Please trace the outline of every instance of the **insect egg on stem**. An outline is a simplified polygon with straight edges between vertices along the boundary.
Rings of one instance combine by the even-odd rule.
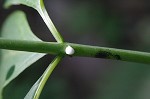
[[[68,45],[65,50],[65,53],[68,55],[72,55],[76,52],[75,51],[72,47]]]

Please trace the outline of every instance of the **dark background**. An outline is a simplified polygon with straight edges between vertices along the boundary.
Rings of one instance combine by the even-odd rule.
[[[49,14],[55,25],[66,41],[76,43],[109,47],[124,49],[143,51],[150,52],[150,1],[148,0],[85,0],[45,0],[45,5]],[[110,60],[89,58],[81,57],[66,57],[57,67],[54,71],[52,75],[46,85],[41,95],[41,99],[150,99],[150,66],[142,64]],[[34,64],[13,81],[5,88],[4,95],[4,99],[22,99],[24,97],[31,87],[42,74],[48,65],[52,60],[55,57],[51,55],[47,55]],[[7,10],[3,9],[2,6],[3,3],[2,0],[0,2],[0,27],[4,21],[9,14],[16,10],[23,10],[26,14],[30,25],[33,32],[40,38],[45,41],[55,41],[39,14],[33,9],[25,6],[14,6]]]

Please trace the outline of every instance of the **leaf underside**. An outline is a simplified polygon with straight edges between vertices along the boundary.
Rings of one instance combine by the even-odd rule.
[[[2,99],[2,94],[3,88],[7,85],[14,79],[22,72],[28,67],[39,59],[45,55],[45,54],[38,53],[26,52],[18,51],[4,50],[0,50],[0,99]],[[26,17],[24,13],[20,11],[15,11],[17,12],[12,13],[7,19],[4,24],[2,28],[1,35],[2,38],[12,39],[19,40],[27,40],[38,41],[42,41],[36,37],[32,32],[27,22],[27,21]]]
[[[26,99],[34,99],[34,97],[39,86],[42,78],[41,76],[32,87],[25,97],[23,98]]]
[[[38,99],[40,95],[42,90],[44,89],[42,88],[46,85],[45,84],[50,76],[55,67],[56,67],[61,60],[62,58],[62,56],[57,56],[50,64],[47,68],[43,74],[32,87],[25,97],[24,99]]]
[[[22,4],[33,8],[36,9],[41,16],[48,28],[56,40],[57,42],[62,43],[63,41],[63,39],[60,34],[57,30],[50,18],[45,8],[43,0],[6,0],[4,6],[6,8],[10,7],[12,5],[17,5]]]
[[[1,95],[2,93],[2,91],[5,86],[16,77],[25,69],[40,58],[46,54],[39,54],[28,52],[11,51],[1,50],[0,54],[1,54],[2,57],[0,61],[2,62],[0,65],[0,75],[3,77],[1,81],[0,82],[0,93]],[[9,38],[9,39],[13,39],[32,40],[39,40],[38,38],[34,36],[29,27],[26,21],[24,14],[21,12],[17,12],[13,14],[9,17],[7,21],[4,25],[4,27],[2,33],[2,37]],[[55,27],[48,14],[46,10],[44,5],[43,0],[6,0],[4,6],[6,8],[7,8],[12,5],[17,5],[22,4],[33,8],[36,9],[43,19],[45,23],[56,40],[57,42],[62,43],[63,41],[63,39]],[[30,97],[32,99],[33,96],[36,95],[36,89],[42,85],[38,84],[41,82],[41,78],[40,78],[31,89],[27,95],[26,97]],[[12,33],[14,34],[10,36],[10,33]],[[10,60],[10,62],[6,62],[9,60]],[[1,99],[2,96],[0,95],[0,98]],[[29,34],[24,34],[27,33]],[[14,21],[15,19],[15,23]],[[8,29],[10,30],[7,30]],[[18,34],[19,33],[21,34]],[[38,85],[40,86],[37,86]]]

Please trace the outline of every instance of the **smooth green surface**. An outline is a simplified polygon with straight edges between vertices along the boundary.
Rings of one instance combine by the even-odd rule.
[[[53,54],[55,55],[60,53],[58,52],[64,53],[64,47],[66,46],[62,46],[65,44],[62,44],[54,42],[50,42],[34,41],[18,40],[13,40],[0,38],[0,48],[3,49],[17,50],[22,51],[36,52],[43,53]]]
[[[104,47],[92,46],[77,44],[67,43],[67,44],[72,46],[75,50],[76,53],[73,55],[78,56],[93,57],[98,58],[111,59],[118,60],[127,61],[141,63],[150,64],[150,53],[146,52],[135,51],[129,50],[120,49],[112,48]]]
[[[25,97],[23,98],[26,99],[34,99],[35,94],[40,84],[42,77],[40,77],[32,87]]]
[[[5,86],[11,81],[15,78],[28,67],[33,63],[45,55],[45,54],[36,53],[26,52],[2,50],[0,50],[0,95],[0,99],[2,99],[2,91]],[[25,17],[24,13],[20,11],[17,11],[9,16],[4,24],[2,29],[1,36],[3,38],[15,40],[22,40],[29,41],[27,40],[36,41],[42,41],[36,37],[31,31]]]
[[[21,4],[26,5],[35,9],[39,9],[41,7],[40,2],[40,0],[5,0],[5,2],[4,7],[7,8],[12,5],[17,5]]]
[[[33,8],[37,10],[43,19],[49,29],[56,40],[57,42],[62,43],[63,41],[63,39],[60,34],[55,27],[48,14],[45,8],[43,0],[6,0],[5,5],[4,4],[5,8],[7,8],[12,5],[17,5],[22,4]]]
[[[57,56],[54,60],[48,67],[43,74],[33,86],[26,96],[25,99],[39,99],[41,93],[45,85],[45,84],[47,81],[52,72],[59,62],[61,61],[62,57],[63,56]]]
[[[90,57],[99,58],[110,59],[126,61],[141,63],[150,64],[150,53],[146,52],[135,51],[127,50],[112,48],[103,47],[93,46],[79,44],[69,43],[58,43],[50,42],[32,41],[14,40],[4,39],[0,39],[0,48],[3,49],[18,50],[23,51],[27,51],[43,53],[53,54],[56,55],[61,54],[65,54],[65,48],[69,45],[73,47],[75,51],[75,52],[72,56]]]

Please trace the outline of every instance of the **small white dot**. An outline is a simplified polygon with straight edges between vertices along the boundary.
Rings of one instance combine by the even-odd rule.
[[[67,46],[65,50],[66,54],[69,55],[73,55],[75,51],[71,46]]]

